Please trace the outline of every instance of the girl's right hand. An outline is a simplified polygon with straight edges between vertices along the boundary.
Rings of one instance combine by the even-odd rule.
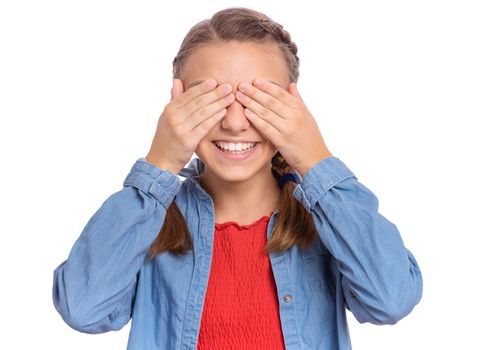
[[[180,79],[173,79],[173,86],[171,90],[171,100],[165,107],[160,117],[150,150],[145,159],[159,168],[168,170],[176,174],[187,164],[201,140],[226,114],[226,109],[235,99],[231,84],[225,83],[218,86],[215,80],[205,81],[189,89],[184,92],[183,83]]]

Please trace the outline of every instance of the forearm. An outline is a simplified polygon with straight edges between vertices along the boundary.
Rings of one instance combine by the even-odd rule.
[[[422,293],[422,277],[417,263],[413,255],[405,248],[397,227],[378,212],[378,200],[370,190],[359,182],[352,172],[339,159],[331,158],[320,162],[305,175],[301,188],[303,192],[303,202],[310,210],[320,238],[332,255],[338,262],[338,267],[342,275],[342,284],[348,306],[360,322],[370,322],[379,324],[395,322],[410,312],[419,301]],[[301,200],[301,193],[296,194]]]

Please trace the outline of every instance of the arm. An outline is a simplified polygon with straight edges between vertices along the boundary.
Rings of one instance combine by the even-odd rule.
[[[376,324],[393,324],[411,312],[414,306],[420,301],[422,293],[422,276],[415,258],[409,250],[405,248],[397,227],[378,212],[378,200],[372,192],[358,181],[355,176],[340,159],[331,156],[322,160],[306,172],[302,181],[294,190],[294,195],[312,215],[320,239],[338,263],[339,270],[342,276],[342,285],[347,307],[361,323],[369,322]]]
[[[158,234],[165,217],[167,209],[180,189],[181,183],[179,178],[174,174],[150,164],[143,158],[139,158],[131,169],[123,184],[124,188],[108,197],[90,219],[72,248],[67,260],[58,266],[54,272],[52,295],[55,308],[70,327],[85,333],[99,333],[121,329],[130,319],[139,270],[144,261],[147,251]]]

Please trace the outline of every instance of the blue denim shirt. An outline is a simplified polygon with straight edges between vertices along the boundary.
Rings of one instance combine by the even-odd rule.
[[[86,333],[99,333],[120,329],[132,319],[127,349],[141,350],[162,349],[196,349],[203,306],[211,264],[214,232],[214,206],[211,198],[200,185],[197,176],[204,171],[204,163],[196,157],[179,173],[184,179],[166,170],[159,169],[142,158],[138,158],[124,181],[122,189],[108,197],[90,219],[74,244],[67,260],[54,270],[53,303],[65,322],[74,329]],[[378,212],[378,198],[365,187],[339,158],[331,156],[322,160],[306,172],[303,179],[296,171],[297,182],[293,195],[312,215],[318,234],[314,244],[302,252],[296,245],[282,253],[273,253],[269,255],[277,290],[282,331],[287,349],[351,349],[346,313],[347,308],[360,323],[393,324],[407,315],[420,300],[422,293],[422,276],[416,260],[410,251],[405,248],[397,227]],[[168,207],[174,198],[188,225],[195,248],[182,256],[165,253],[150,261],[146,252],[160,231]],[[278,213],[277,208],[270,216],[266,237],[270,238]]]

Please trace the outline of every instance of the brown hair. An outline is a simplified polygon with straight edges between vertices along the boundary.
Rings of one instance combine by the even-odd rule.
[[[297,82],[299,74],[299,59],[297,55],[297,46],[291,39],[290,34],[284,29],[282,25],[272,20],[264,14],[244,7],[232,7],[217,12],[209,19],[204,20],[194,25],[184,38],[178,53],[173,62],[173,78],[180,78],[183,66],[192,51],[199,46],[208,43],[224,42],[233,40],[240,41],[250,41],[260,43],[268,43],[272,42],[279,47],[289,69],[288,73],[290,82]],[[292,195],[296,184],[288,180],[283,187],[281,193],[279,211],[276,224],[271,237],[264,249],[267,251],[284,252],[290,247],[297,244],[302,250],[314,241],[316,231],[312,216]],[[170,205],[166,213],[165,219],[159,234],[152,244],[149,253],[150,259],[166,251],[177,254],[183,254],[193,247],[192,240],[185,219],[174,200]],[[286,173],[295,171],[287,163],[278,151],[271,160],[271,171],[276,179]]]

